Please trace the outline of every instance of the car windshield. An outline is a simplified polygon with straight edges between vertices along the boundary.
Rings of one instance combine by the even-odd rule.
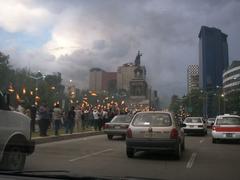
[[[145,127],[164,127],[171,126],[172,124],[171,118],[169,114],[153,113],[139,113],[134,117],[132,125],[135,126],[140,127],[144,126]]]
[[[208,121],[215,121],[215,118],[208,118]]]
[[[185,123],[202,123],[202,119],[200,118],[186,118],[185,121]]]
[[[218,118],[216,124],[217,125],[240,125],[240,118],[236,117],[224,117],[222,118]]]
[[[130,123],[131,119],[130,117],[126,115],[127,116],[115,116],[112,120],[111,122],[114,123]]]

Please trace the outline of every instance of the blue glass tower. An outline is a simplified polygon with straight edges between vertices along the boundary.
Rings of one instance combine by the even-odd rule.
[[[221,87],[222,85],[222,76],[225,69],[227,69],[228,65],[228,50],[227,35],[223,33],[219,29],[212,27],[202,26],[198,38],[199,36],[199,69],[200,77],[199,81],[200,88],[206,91],[211,90],[215,90],[217,86]]]

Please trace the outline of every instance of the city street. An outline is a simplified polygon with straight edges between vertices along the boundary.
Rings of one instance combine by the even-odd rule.
[[[36,147],[35,153],[27,158],[25,170],[68,170],[71,172],[67,175],[94,176],[98,176],[123,177],[127,176],[136,177],[143,177],[165,179],[234,179],[239,180],[240,144],[226,143],[216,144],[212,144],[210,135],[204,137],[202,136],[186,136],[186,149],[181,160],[179,161],[174,159],[170,154],[154,153],[145,153],[141,152],[137,153],[135,158],[131,159],[127,158],[125,151],[125,141],[117,138],[113,140],[109,141],[105,135],[99,135],[90,137],[38,145]]]

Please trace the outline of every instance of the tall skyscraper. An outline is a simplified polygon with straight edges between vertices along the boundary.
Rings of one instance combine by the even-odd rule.
[[[192,90],[196,90],[199,89],[199,66],[197,65],[189,65],[187,69],[187,88],[189,94]]]
[[[198,38],[199,36],[199,70],[200,88],[204,90],[215,90],[217,86],[222,86],[222,77],[224,69],[227,69],[228,65],[228,50],[227,35],[223,33],[219,29],[212,27],[202,26]]]

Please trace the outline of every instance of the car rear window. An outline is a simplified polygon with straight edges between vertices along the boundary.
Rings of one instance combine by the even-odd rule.
[[[216,124],[217,125],[240,125],[240,118],[236,117],[224,117],[222,118],[218,118]]]
[[[202,123],[202,122],[201,118],[189,118],[191,117],[185,119],[185,123]]]
[[[130,123],[131,119],[129,116],[115,116],[112,120],[111,122],[114,123]]]
[[[132,124],[133,126],[144,127],[165,127],[170,126],[172,125],[172,121],[170,116],[169,114],[159,113],[140,113],[135,116]]]

